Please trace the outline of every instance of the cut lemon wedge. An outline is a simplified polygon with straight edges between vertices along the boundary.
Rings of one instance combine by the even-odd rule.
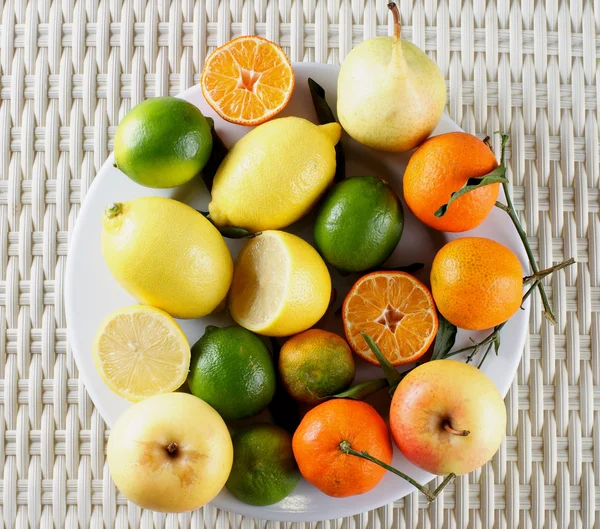
[[[326,265],[315,249],[302,239],[294,235],[279,231],[267,231],[249,240],[241,250],[235,265],[234,276],[229,296],[229,306],[233,319],[242,326],[254,332],[270,336],[285,336],[301,332],[311,327],[321,318],[327,309],[331,293],[331,281]]]
[[[139,401],[157,394],[171,392],[180,387],[186,379],[189,370],[190,358],[190,348],[185,335],[173,318],[165,312],[150,306],[137,305],[117,310],[105,318],[98,329],[93,346],[94,361],[101,378],[114,393],[130,401]]]
[[[346,296],[342,311],[346,337],[353,350],[367,362],[380,365],[361,334],[363,332],[371,337],[388,360],[395,366],[415,361],[425,353],[435,338],[438,328],[438,318],[432,295],[425,285],[409,274],[397,271],[382,271],[368,274],[360,278]]]

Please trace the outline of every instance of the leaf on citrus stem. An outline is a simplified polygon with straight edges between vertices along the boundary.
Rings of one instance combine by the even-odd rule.
[[[392,389],[402,380],[402,376],[387,359],[377,345],[370,336],[363,332],[360,333],[378,361],[383,371],[389,385]]]
[[[450,204],[462,196],[470,192],[488,185],[499,183],[506,183],[509,181],[505,178],[506,168],[503,163],[487,174],[482,177],[477,177],[469,178],[465,184],[458,190],[452,193],[450,199],[447,204],[442,205],[434,214],[435,216],[439,218],[445,215]]]
[[[333,112],[325,98],[325,90],[315,81],[311,78],[309,78],[308,83],[313,103],[318,120],[321,125],[329,123],[334,123],[337,121]],[[345,153],[341,141],[339,141],[335,147],[336,157],[336,165],[335,182],[345,179]]]
[[[458,328],[449,322],[438,312],[438,331],[435,339],[434,348],[431,360],[436,360],[445,358],[454,345]]]

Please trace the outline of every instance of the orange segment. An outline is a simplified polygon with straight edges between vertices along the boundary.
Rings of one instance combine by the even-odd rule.
[[[280,112],[287,104],[293,91],[295,79],[291,64],[284,52],[277,44],[257,36],[244,36],[233,40],[217,49],[208,57],[202,73],[201,84],[204,97],[211,107],[225,120],[242,125],[258,125]]]
[[[358,280],[347,295],[343,305],[343,318],[346,337],[353,350],[366,361],[378,365],[376,358],[370,350],[360,333],[364,332],[372,338],[389,361],[394,365],[406,364],[416,360],[426,352],[434,339],[438,328],[437,313],[431,293],[419,280],[404,272],[383,271],[367,274]]]

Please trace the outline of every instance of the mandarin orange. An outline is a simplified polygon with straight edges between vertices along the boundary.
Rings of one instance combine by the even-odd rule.
[[[432,293],[436,304],[441,314],[451,323],[460,328],[471,330],[481,330],[491,328],[508,320],[521,306],[523,291],[523,270],[518,258],[510,249],[495,241],[486,238],[468,237],[452,241],[440,249],[432,263],[431,276]]]
[[[290,61],[281,47],[272,42],[258,36],[243,36],[232,40],[214,51],[207,59],[202,72],[201,81],[202,92],[207,102],[223,119],[238,124],[250,126],[260,124],[276,115],[286,106],[294,89],[295,77]]]
[[[472,135],[462,132],[453,132],[433,137],[425,141],[411,156],[403,178],[404,197],[408,206],[415,216],[427,225],[435,229],[448,232],[460,232],[470,230],[481,224],[493,208],[498,197],[500,184],[493,184],[479,188],[460,197],[449,206],[445,215],[439,218],[434,213],[443,205],[448,203],[452,193],[463,187],[469,178],[481,177],[492,171],[498,164],[493,153],[484,142]]]
[[[346,338],[355,353],[374,365],[380,365],[361,334],[363,332],[371,337],[388,360],[394,365],[406,364],[416,360],[426,352],[434,339],[438,328],[437,314],[431,293],[419,280],[407,273],[398,271],[376,271],[361,277],[354,285],[347,295],[343,303],[342,314]]]
[[[345,497],[365,493],[374,488],[382,479],[386,470],[374,463],[353,455],[342,452],[341,443],[345,441],[356,451],[365,451],[372,456],[388,464],[392,462],[393,450],[388,429],[383,419],[372,406],[364,402],[345,399],[334,399],[319,405],[306,414],[294,434],[292,444],[294,454],[300,470],[306,480],[325,494],[336,497]]]

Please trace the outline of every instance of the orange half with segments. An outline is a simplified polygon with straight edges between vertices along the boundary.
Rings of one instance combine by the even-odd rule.
[[[207,58],[201,77],[201,88],[206,101],[223,119],[238,124],[250,126],[260,124],[276,115],[287,105],[293,91],[295,79],[291,63],[282,48],[276,44],[260,37],[252,36],[244,36],[235,39],[218,48]]]
[[[355,353],[370,363],[379,365],[360,332],[364,332],[373,339],[387,359],[395,366],[415,361],[425,353],[435,338],[438,328],[438,318],[432,295],[426,286],[410,274],[396,271],[381,271],[368,274],[360,278],[346,296],[343,306],[343,319],[345,333],[348,341]]]

